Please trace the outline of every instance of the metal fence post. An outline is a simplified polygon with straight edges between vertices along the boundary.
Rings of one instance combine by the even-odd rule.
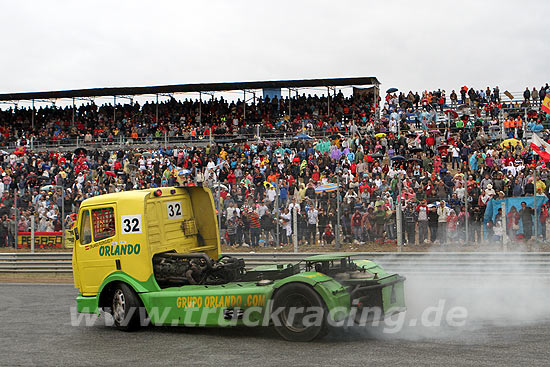
[[[502,239],[503,251],[506,252],[507,252],[507,247],[505,239],[506,233],[506,205],[504,200],[501,205],[502,211],[501,224],[502,230],[503,232],[501,237]]]
[[[221,222],[221,210],[222,212],[221,204],[220,185],[219,183],[216,190],[216,191],[218,207],[218,230],[219,235],[221,236],[221,227],[222,229]],[[221,242],[221,237],[220,240]]]
[[[522,139],[525,139],[525,135],[527,131],[527,104],[525,104],[525,110],[524,108],[525,114],[525,119],[521,125],[521,127],[523,130],[523,134],[521,135]]]
[[[277,185],[276,190],[275,206],[276,216],[276,240],[277,246],[280,246],[280,234],[279,221],[280,217],[279,200],[280,191],[278,186]]]
[[[113,125],[117,124],[116,123],[116,96],[117,95],[113,96]]]
[[[330,119],[330,89],[331,88],[327,87],[327,116],[329,116],[328,118]]]
[[[298,251],[298,240],[297,227],[298,229],[297,222],[298,218],[297,217],[297,208],[295,204],[293,207],[293,239],[294,249],[294,253],[297,253]]]
[[[32,130],[34,130],[35,124],[35,114],[34,99],[32,99],[32,105],[31,120],[31,124]],[[73,100],[74,102],[74,97]]]
[[[537,181],[536,166],[535,166],[533,174],[534,180],[534,230],[535,242],[538,238],[538,232],[537,213]]]
[[[292,100],[291,94],[291,90],[292,89],[288,88],[289,92],[289,96],[288,100],[289,102],[289,114],[290,120],[292,120],[291,115],[292,117],[291,112],[291,98]]]
[[[158,111],[158,92],[156,95],[155,113],[155,117],[157,125],[159,124]]]
[[[501,108],[497,117],[500,124],[501,130],[501,134],[500,138],[503,139],[504,139],[505,135],[504,124],[504,108]]]
[[[402,248],[403,241],[402,224],[402,215],[401,194],[401,177],[399,178],[398,187],[398,196],[396,212],[396,226],[397,240],[398,252],[401,252]]]
[[[14,237],[15,241],[14,244],[14,248],[17,248],[18,234],[18,216],[17,197],[17,189],[15,189],[14,194],[14,206],[15,210],[14,217]]]
[[[340,249],[341,245],[341,241],[340,234],[341,236],[340,229],[340,172],[338,168],[337,173],[337,224],[335,233],[336,235],[336,248]]]
[[[61,197],[62,201],[61,206],[61,216],[62,236],[62,247],[65,248],[65,209],[64,205],[65,199],[64,189],[64,185],[62,183],[61,188]]]
[[[469,240],[469,223],[468,200],[469,198],[468,193],[468,189],[467,184],[466,175],[464,175],[465,196],[464,204],[465,210],[465,243],[467,244]]]
[[[31,253],[34,253],[35,251],[35,217],[33,214],[30,219],[31,221]]]
[[[73,97],[72,100],[72,125],[70,126],[74,126],[75,124],[75,97]]]

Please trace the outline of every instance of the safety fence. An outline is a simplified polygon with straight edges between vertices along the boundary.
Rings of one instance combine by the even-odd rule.
[[[550,279],[550,253],[538,252],[410,252],[403,253],[383,252],[357,252],[349,254],[355,259],[369,259],[375,261],[387,269],[407,275],[448,276],[469,276],[530,277]],[[73,253],[67,252],[50,253],[0,253],[0,273],[36,273],[67,274],[72,272],[71,262]],[[227,253],[225,254],[244,259],[248,268],[269,264],[280,264],[297,263],[316,253]]]
[[[315,199],[307,198],[306,203],[318,209],[319,216],[314,224],[308,224],[307,209],[301,211],[295,205],[285,217],[282,212],[292,207],[291,199],[280,200],[278,187],[274,202],[264,215],[272,219],[269,225],[262,222],[256,234],[247,226],[241,225],[236,233],[229,235],[228,202],[223,204],[223,209],[219,210],[221,200],[219,184],[213,188],[214,203],[217,209],[219,230],[222,244],[234,246],[269,246],[292,245],[295,253],[306,251],[310,244],[332,246],[337,250],[348,245],[378,244],[386,246],[380,249],[402,251],[405,245],[435,246],[446,243],[450,246],[475,245],[483,247],[489,244],[498,244],[503,248],[514,248],[516,241],[535,241],[541,245],[550,239],[550,217],[542,210],[548,199],[544,194],[490,199],[482,210],[470,196],[466,200],[444,197],[430,197],[427,202],[425,219],[420,219],[418,201],[408,205],[403,195],[397,195],[398,199],[387,197],[385,204],[388,208],[376,209],[376,198],[360,199],[358,190],[344,190],[338,184],[334,184],[333,197],[320,196]],[[14,219],[0,217],[0,224],[9,230],[0,231],[0,248],[5,246],[16,249],[53,250],[72,249],[74,241],[73,232],[62,218],[77,209],[64,209],[66,197],[55,198],[51,201],[63,203],[54,221],[61,231],[44,231],[43,222],[53,222],[48,216],[31,214],[29,207],[14,207],[4,208]],[[523,203],[531,212],[530,221],[526,222],[529,216],[520,216]],[[255,208],[260,203],[249,198],[245,204]],[[443,227],[440,218],[444,214],[447,218]],[[378,220],[377,211],[381,212],[383,223]],[[290,217],[290,227],[282,221]],[[355,196],[347,198],[351,191]],[[355,225],[356,215],[360,223]],[[13,193],[17,200],[18,190]],[[447,203],[441,207],[443,199]]]

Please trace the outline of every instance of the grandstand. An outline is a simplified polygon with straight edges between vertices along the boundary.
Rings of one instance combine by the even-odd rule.
[[[20,131],[30,130],[33,134],[27,138],[32,144],[32,149],[46,149],[50,148],[67,149],[77,147],[84,143],[86,126],[80,124],[82,107],[77,107],[76,102],[83,101],[93,102],[93,98],[109,96],[113,97],[113,106],[103,106],[112,111],[102,113],[102,118],[111,126],[117,124],[117,115],[120,120],[128,110],[135,111],[132,103],[135,96],[155,96],[154,111],[150,110],[150,103],[144,106],[151,115],[150,120],[143,123],[159,121],[159,106],[162,114],[163,103],[159,103],[159,96],[169,96],[171,103],[186,93],[199,93],[199,99],[189,107],[198,117],[193,121],[193,125],[207,124],[211,126],[221,122],[210,117],[210,105],[217,102],[215,92],[234,91],[239,90],[243,92],[243,99],[238,101],[234,107],[239,109],[235,115],[246,125],[251,124],[256,125],[256,130],[245,131],[235,134],[226,130],[208,132],[208,136],[218,135],[219,140],[229,141],[240,136],[250,138],[264,132],[264,136],[272,138],[284,138],[285,134],[272,134],[267,128],[260,129],[261,117],[257,115],[256,103],[262,103],[270,93],[279,99],[276,114],[272,114],[271,118],[276,119],[283,116],[293,117],[300,112],[299,105],[295,102],[293,107],[292,99],[298,99],[300,90],[318,87],[327,88],[327,95],[323,102],[323,110],[316,112],[326,116],[331,115],[331,99],[333,110],[337,108],[336,87],[353,87],[354,93],[359,94],[368,105],[374,106],[379,98],[379,81],[374,77],[265,81],[228,83],[183,84],[177,85],[140,87],[104,88],[58,91],[0,94],[0,101],[17,106],[22,101],[30,101],[32,108],[18,111],[14,114],[8,112],[11,124],[18,125]],[[71,126],[78,126],[74,134],[57,139],[53,137],[49,139],[43,135],[43,126],[49,122],[43,119],[49,112],[65,120],[65,131]],[[170,136],[164,126],[163,135],[165,145],[188,142],[192,139],[188,136]],[[53,107],[36,111],[34,107],[35,101],[51,102]],[[69,99],[73,102],[67,109],[55,108],[57,100]],[[150,144],[141,133],[133,137],[132,143]],[[289,98],[281,99],[281,89],[287,89]],[[124,131],[120,135],[113,138],[111,142],[121,141]],[[12,141],[6,148],[14,149],[17,143]],[[121,100],[129,100],[131,105],[120,105]],[[203,101],[202,95],[211,96],[210,100]],[[105,140],[100,137],[96,142],[104,145]],[[95,128],[96,123],[92,121],[88,129]],[[132,135],[132,131],[126,131],[126,136]],[[367,88],[354,88],[359,86],[370,86]],[[296,97],[290,97],[293,91]],[[257,93],[262,97],[256,98]]]
[[[63,215],[76,212],[81,201],[91,196],[124,190],[177,185],[202,185],[214,188],[223,242],[230,246],[259,245],[259,238],[250,238],[246,220],[251,209],[261,217],[261,243],[276,246],[294,243],[332,246],[344,243],[378,244],[395,248],[395,243],[422,246],[446,243],[484,243],[498,237],[498,217],[485,211],[492,199],[534,200],[533,193],[547,194],[550,183],[550,173],[529,147],[528,136],[536,130],[547,140],[546,114],[541,112],[539,96],[549,92],[545,86],[532,98],[498,93],[498,88],[454,94],[439,90],[421,93],[386,93],[379,99],[379,82],[375,77],[353,78],[202,84],[2,94],[0,98],[4,103],[71,100],[67,107],[11,108],[0,111],[0,159],[2,178],[0,182],[0,244],[14,246],[20,233],[28,233],[33,217],[38,230],[45,233],[64,233],[65,223],[73,220]],[[546,211],[543,197],[528,204],[536,208],[534,234],[546,238]],[[243,92],[242,99],[230,101],[221,96],[227,90]],[[302,93],[309,88],[327,88],[326,97]],[[113,97],[113,104],[95,105],[93,97]],[[153,96],[154,102],[134,103],[135,95]],[[199,93],[199,100],[178,99],[188,93]],[[354,87],[347,96],[336,87]],[[514,229],[509,237],[529,236]],[[538,178],[533,177],[533,164],[538,166]],[[438,209],[444,200],[449,210]],[[288,95],[283,97],[280,89],[288,89]],[[158,103],[157,96],[170,97]],[[511,143],[501,144],[507,137]]]

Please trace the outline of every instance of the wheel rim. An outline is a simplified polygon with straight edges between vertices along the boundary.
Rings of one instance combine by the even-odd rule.
[[[284,303],[285,304],[284,309],[281,313],[281,318],[282,324],[286,326],[290,330],[294,332],[302,332],[306,330],[309,326],[305,326],[303,322],[305,317],[313,312],[311,309],[308,313],[308,308],[312,306],[311,302],[303,295],[299,293],[294,293],[287,296]],[[295,313],[290,321],[291,311],[294,308],[305,308],[301,313]]]
[[[113,316],[116,323],[119,324],[124,320],[126,312],[125,311],[125,299],[124,294],[121,289],[117,289],[114,294],[113,299]]]

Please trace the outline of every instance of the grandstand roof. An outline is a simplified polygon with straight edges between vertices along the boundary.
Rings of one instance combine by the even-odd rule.
[[[166,85],[161,86],[96,88],[56,91],[14,93],[0,94],[0,101],[11,101],[41,99],[52,99],[107,96],[130,95],[136,95],[168,93],[203,92],[228,91],[235,90],[248,90],[272,88],[296,88],[329,87],[359,85],[378,85],[380,84],[376,77],[358,77],[352,78],[313,79],[266,81],[240,82],[210,83]]]

